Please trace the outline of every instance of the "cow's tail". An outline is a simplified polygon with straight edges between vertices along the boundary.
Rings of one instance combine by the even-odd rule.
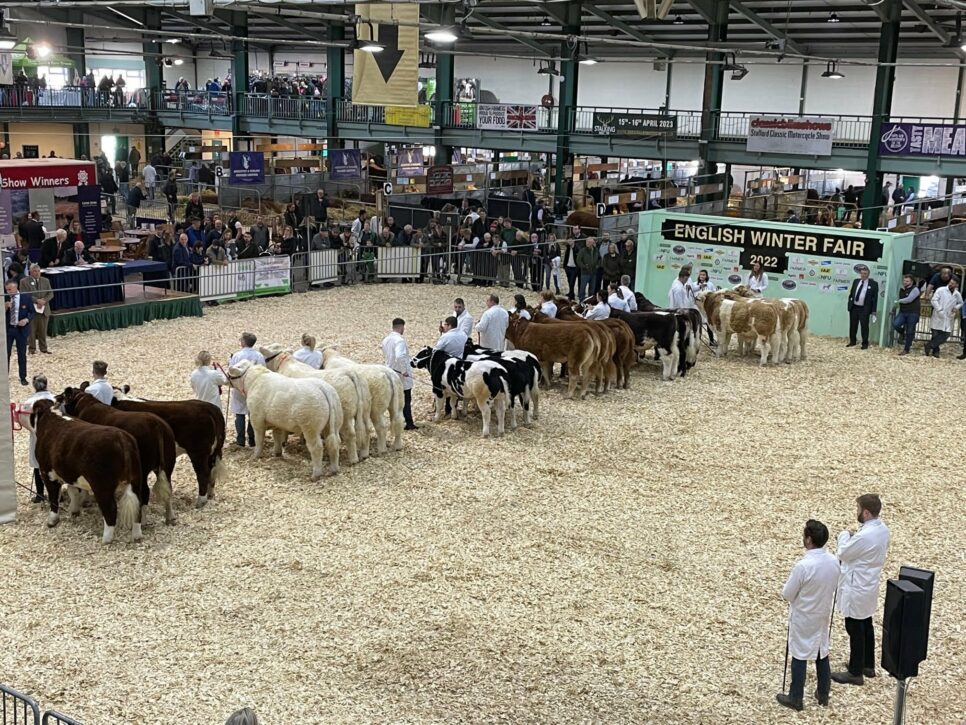
[[[369,430],[370,418],[369,411],[365,403],[369,395],[368,387],[359,374],[353,371],[347,371],[355,389],[358,402],[356,407],[355,428],[358,448],[360,452],[360,459],[368,456],[369,447],[368,442],[371,436]],[[362,455],[363,450],[367,455]]]
[[[140,502],[137,496],[134,492],[130,483],[124,485],[123,490],[117,503],[117,525],[123,528],[133,529],[134,525],[138,523],[138,519],[140,512]]]
[[[172,495],[172,487],[168,472],[173,470],[176,451],[173,439],[173,433],[170,437],[165,435],[164,425],[158,428],[157,442],[159,454],[159,464],[156,471],[157,481],[155,487],[155,494],[160,505],[167,505]]]
[[[385,372],[390,385],[390,401],[389,405],[390,427],[390,431],[393,436],[393,450],[401,450],[403,446],[402,435],[404,424],[404,420],[402,411],[404,404],[404,395],[401,375],[387,368]]]
[[[325,383],[322,388],[329,409],[328,414],[328,433],[324,438],[324,443],[326,450],[330,457],[330,468],[333,472],[338,470],[339,447],[341,443],[340,432],[341,402],[333,387]]]

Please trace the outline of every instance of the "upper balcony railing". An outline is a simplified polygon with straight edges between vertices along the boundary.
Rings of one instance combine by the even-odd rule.
[[[227,117],[233,115],[233,101],[231,92],[196,90],[169,90],[159,90],[153,93],[154,110],[160,113],[173,113],[212,117]]]
[[[24,85],[0,86],[0,115],[5,117],[16,116],[31,118],[53,115],[53,109],[77,109],[86,112],[93,112],[100,116],[108,115],[129,116],[134,112],[150,110],[150,99],[148,91],[137,91],[129,94],[122,90],[100,91],[96,89],[76,87],[65,87],[60,89],[34,88]]]
[[[307,120],[324,122],[326,117],[326,98],[310,96],[292,96],[282,97],[265,94],[239,94],[239,105],[242,114],[255,118],[291,120]]]

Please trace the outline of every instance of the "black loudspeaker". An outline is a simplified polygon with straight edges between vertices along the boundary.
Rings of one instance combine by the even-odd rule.
[[[930,629],[931,609],[934,585],[934,572],[913,567],[902,566],[899,571],[898,579],[909,581],[922,589],[925,595],[925,607],[923,627],[924,634],[922,644],[921,660],[925,660],[927,656],[928,637]]]
[[[925,592],[915,584],[906,580],[888,580],[883,622],[881,667],[899,680],[918,676],[918,666],[925,648],[926,633],[923,628],[925,616]]]

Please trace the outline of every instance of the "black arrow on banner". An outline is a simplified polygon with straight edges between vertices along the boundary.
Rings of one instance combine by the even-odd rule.
[[[379,37],[378,42],[385,48],[380,52],[374,54],[374,58],[384,80],[388,84],[405,51],[399,49],[399,27],[395,25],[376,25],[379,29]]]

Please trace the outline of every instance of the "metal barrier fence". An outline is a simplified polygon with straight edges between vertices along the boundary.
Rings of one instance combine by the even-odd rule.
[[[231,116],[233,103],[230,92],[210,92],[202,90],[177,91],[173,90],[162,90],[154,92],[154,110],[161,112],[173,112],[211,116]]]
[[[326,116],[326,100],[322,97],[305,97],[301,96],[291,97],[276,97],[266,94],[250,94],[242,94],[241,108],[247,115],[259,118],[295,120],[308,120],[323,121]]]
[[[50,709],[44,713],[41,721],[41,725],[83,725],[81,722],[71,717]]]
[[[2,714],[2,725],[40,725],[40,710],[37,702],[28,696],[4,685],[0,684],[0,714]]]

